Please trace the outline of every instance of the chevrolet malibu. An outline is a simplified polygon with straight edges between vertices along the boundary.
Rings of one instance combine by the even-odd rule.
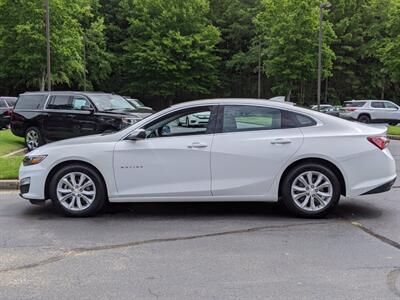
[[[385,130],[347,121],[314,111],[267,100],[237,99],[217,99],[196,101],[180,104],[162,111],[118,132],[77,138],[53,143],[38,148],[26,156],[20,169],[20,195],[35,204],[42,203],[49,198],[58,210],[65,215],[80,217],[96,215],[106,202],[249,201],[282,201],[291,212],[302,217],[321,217],[333,209],[341,196],[351,197],[388,191],[396,180],[395,162],[387,147],[388,143]],[[209,115],[204,126],[181,127],[179,121],[193,115]]]

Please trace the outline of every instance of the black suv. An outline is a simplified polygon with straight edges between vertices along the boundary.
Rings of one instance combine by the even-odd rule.
[[[28,92],[20,95],[18,99],[11,117],[11,129],[14,135],[25,137],[25,141],[29,150],[33,150],[47,142],[87,135],[107,132],[116,131],[135,123],[147,116],[149,114],[137,113],[134,107],[122,97],[117,95],[112,94],[89,92]]]
[[[17,98],[11,97],[1,97],[0,95],[0,129],[5,128],[9,125],[10,121],[10,117],[12,113],[12,111],[15,105]]]

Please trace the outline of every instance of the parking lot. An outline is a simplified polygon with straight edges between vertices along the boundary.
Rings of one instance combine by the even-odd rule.
[[[292,218],[280,205],[260,203],[176,203],[111,205],[100,217],[85,219],[70,219],[57,216],[51,206],[33,206],[18,197],[16,192],[0,192],[0,299],[105,299],[109,298],[142,299],[270,299],[278,298],[317,299],[394,299],[400,296],[400,205],[398,180],[391,192],[352,199],[343,199],[335,212],[325,219],[313,220]],[[400,167],[400,142],[392,142],[390,147]]]

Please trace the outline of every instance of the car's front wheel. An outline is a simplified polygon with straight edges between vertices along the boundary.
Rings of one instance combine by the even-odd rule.
[[[106,201],[106,189],[103,181],[99,174],[92,168],[84,165],[75,164],[73,165],[64,167],[57,171],[50,182],[49,191],[50,197],[55,207],[63,214],[67,216],[80,217],[94,216],[103,207]]]
[[[295,214],[302,217],[323,217],[337,205],[341,194],[341,185],[337,175],[324,165],[311,163],[307,163],[296,166],[289,171],[283,180],[281,187],[281,193],[283,202],[288,209]]]

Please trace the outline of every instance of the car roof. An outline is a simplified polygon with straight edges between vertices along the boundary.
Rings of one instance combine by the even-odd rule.
[[[179,103],[172,106],[173,108],[184,107],[188,106],[205,105],[210,104],[208,105],[229,104],[239,104],[244,105],[242,104],[257,105],[267,105],[277,107],[287,108],[290,107],[294,107],[293,105],[282,102],[273,101],[265,99],[240,98],[217,98],[213,99],[196,100]]]
[[[112,93],[101,92],[87,91],[49,91],[37,91],[33,92],[26,92],[21,94],[21,95],[42,94],[67,94],[92,95],[100,95],[98,94],[112,95]]]

